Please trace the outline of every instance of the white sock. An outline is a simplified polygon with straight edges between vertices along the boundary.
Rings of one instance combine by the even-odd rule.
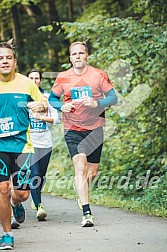
[[[13,237],[13,232],[12,231],[10,232],[4,232],[4,235],[8,235]]]
[[[15,207],[19,204],[14,204],[12,200],[12,196],[10,199],[11,206],[12,205],[14,207]]]

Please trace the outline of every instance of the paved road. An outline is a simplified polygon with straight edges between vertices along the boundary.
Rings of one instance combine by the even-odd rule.
[[[82,213],[75,204],[75,200],[68,200],[56,197],[55,196],[43,195],[43,203],[48,214],[47,221],[39,222],[35,218],[36,211],[30,209],[30,200],[23,204],[26,208],[26,221],[22,224],[20,229],[14,231],[15,241],[15,251],[20,252],[89,252],[167,252],[167,220],[160,218],[151,217],[143,215],[134,214],[130,212],[119,210],[115,208],[108,208],[96,206],[92,206],[92,210],[95,217],[95,226],[90,228],[82,228],[80,224]],[[0,229],[0,235],[2,230]]]

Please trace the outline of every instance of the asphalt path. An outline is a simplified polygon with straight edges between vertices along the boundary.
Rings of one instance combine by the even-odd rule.
[[[95,205],[91,206],[94,217],[95,227],[81,227],[81,223],[82,211],[78,209],[74,200],[63,199],[55,196],[47,195],[42,194],[44,208],[47,212],[48,216],[46,221],[36,221],[36,211],[31,209],[31,198],[24,203],[26,210],[26,219],[24,223],[22,223],[20,229],[14,230],[15,244],[14,251],[21,252],[72,252],[167,252],[167,219],[137,214],[131,212],[120,210],[116,208],[108,208]],[[0,234],[2,234],[2,229],[0,226]]]

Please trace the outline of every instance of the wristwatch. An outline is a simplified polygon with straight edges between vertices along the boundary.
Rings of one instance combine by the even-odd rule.
[[[40,112],[45,112],[45,107],[43,103],[41,103],[42,108]]]

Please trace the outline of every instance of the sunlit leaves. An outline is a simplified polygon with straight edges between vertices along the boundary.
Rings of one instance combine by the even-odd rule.
[[[24,5],[36,4],[41,3],[41,0],[30,0],[32,1],[28,0],[9,0],[11,1],[7,0],[1,0],[0,5],[0,12],[1,12],[5,9],[9,11],[12,6],[17,5],[19,4]]]
[[[52,25],[48,25],[46,26],[42,26],[37,29],[40,30],[44,32],[48,31],[52,31],[53,30],[53,26]]]

